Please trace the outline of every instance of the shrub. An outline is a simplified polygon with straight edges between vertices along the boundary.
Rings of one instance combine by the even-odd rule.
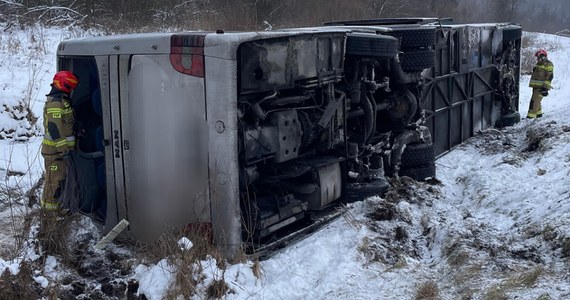
[[[439,299],[439,289],[436,282],[432,281],[429,281],[422,283],[418,286],[417,286],[415,295],[414,299],[417,300],[432,300]]]
[[[531,74],[536,61],[534,54],[540,49],[544,49],[548,52],[558,50],[561,46],[560,41],[557,39],[554,40],[550,39],[547,40],[539,38],[539,35],[535,33],[525,33],[522,38],[521,43],[521,74],[526,75]]]

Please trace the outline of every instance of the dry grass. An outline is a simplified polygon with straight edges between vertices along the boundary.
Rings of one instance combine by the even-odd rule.
[[[415,295],[414,299],[417,300],[433,300],[440,299],[440,294],[438,286],[436,282],[434,281],[428,281],[420,284],[416,287]]]
[[[539,278],[544,272],[545,271],[541,267],[537,267],[537,268],[513,277],[511,278],[507,281],[506,286],[513,287],[529,288],[535,285]]]
[[[227,293],[231,291],[224,280],[214,280],[207,288],[206,295],[207,293],[207,299],[220,299],[227,294]]]
[[[549,144],[549,139],[553,137],[554,133],[547,127],[532,127],[527,130],[526,135],[526,142],[527,146],[521,151],[526,152],[533,152],[544,153],[552,147]]]
[[[13,275],[9,269],[0,270],[0,299],[38,299],[50,294],[51,290],[44,290],[34,281],[34,277],[38,275],[36,270],[42,270],[42,260],[29,261],[27,257],[22,257],[22,253],[30,250],[39,254],[44,258],[48,255],[58,256],[64,260],[69,257],[68,241],[69,225],[73,220],[60,218],[43,211],[29,209],[37,203],[37,197],[42,184],[40,179],[29,189],[20,180],[15,184],[9,184],[7,179],[0,187],[0,209],[9,211],[8,217],[2,220],[3,233],[6,238],[3,242],[9,239],[9,246],[3,245],[0,257],[7,259],[15,259],[19,262],[19,272]],[[17,177],[28,176],[11,170],[8,164],[7,176]],[[27,157],[30,169],[30,157]]]
[[[341,215],[347,223],[347,224],[356,229],[360,227],[359,221],[354,217],[354,216],[348,209],[345,205],[344,205],[336,209],[341,213]]]
[[[397,206],[392,203],[388,202],[382,202],[377,205],[377,206],[373,208],[372,212],[367,213],[366,217],[372,220],[377,221],[388,221],[393,220],[397,218],[397,211],[396,207]]]
[[[506,291],[501,287],[497,286],[496,287],[492,287],[489,291],[487,291],[483,297],[483,300],[509,300],[509,296],[508,298]]]
[[[554,227],[549,224],[545,225],[540,234],[545,241],[553,241],[557,239],[558,235],[558,230]]]
[[[258,261],[260,260],[255,260],[253,263],[252,268],[252,272],[254,276],[258,279],[260,279],[262,275],[262,271],[260,262]]]
[[[542,267],[536,267],[536,268],[520,274],[515,275],[509,278],[498,285],[493,287],[486,292],[483,298],[485,300],[506,300],[510,299],[507,294],[509,290],[522,289],[527,289],[533,287],[536,283],[540,277],[545,271]]]
[[[361,242],[358,246],[358,251],[362,253],[367,260],[367,261],[372,262],[377,262],[382,261],[381,255],[378,254],[375,248],[372,244],[372,242],[370,238],[366,237],[364,237]]]
[[[454,253],[453,253],[447,257],[447,260],[450,265],[456,267],[462,266],[466,264],[469,260],[470,256],[467,252],[462,251],[458,251]]]
[[[29,244],[30,241],[34,243],[33,238],[36,233],[31,234],[31,227],[40,223],[41,215],[39,211],[30,209],[37,203],[43,181],[43,177],[25,192],[26,188],[18,183],[15,187],[9,185],[8,182],[0,185],[0,210],[9,210],[9,218],[0,219],[0,225],[3,229],[0,242],[0,257],[13,259],[19,256],[22,249]]]
[[[552,300],[551,296],[547,293],[541,295],[535,300]]]
[[[2,230],[0,233],[0,257],[4,258],[13,259],[18,252],[20,239],[17,238],[20,232],[20,228],[21,222],[17,218],[22,214],[14,204],[17,198],[15,194],[20,192],[5,185],[0,183],[0,211],[9,210],[11,218],[6,217],[0,220],[0,227]],[[16,236],[16,239],[12,238]]]
[[[392,268],[390,268],[390,270],[397,269],[402,269],[408,266],[407,262],[404,257],[400,256],[398,256],[398,259]]]
[[[455,273],[453,277],[453,281],[458,285],[463,285],[463,284],[471,282],[480,277],[481,272],[483,268],[481,264],[477,264],[479,265],[473,265],[463,269],[459,269],[457,273]]]
[[[166,298],[171,299],[177,299],[178,297],[182,297],[182,299],[190,299],[196,293],[196,289],[199,282],[205,280],[201,276],[202,269],[201,269],[200,265],[193,262],[181,261],[175,265],[177,265],[176,271],[175,280],[167,291]]]
[[[40,253],[44,256],[50,255],[59,257],[65,265],[72,262],[73,258],[70,251],[69,238],[72,228],[72,224],[76,223],[78,217],[75,215],[66,216],[63,211],[45,211],[41,210],[36,214],[39,218],[39,227],[37,237],[40,247]]]
[[[406,267],[408,264],[403,256],[402,251],[399,247],[394,247],[388,243],[386,243],[386,240],[374,240],[367,237],[364,237],[361,242],[358,246],[358,251],[362,253],[368,264],[369,263],[381,263],[389,266],[385,271],[387,272],[391,271],[395,269],[400,269]]]
[[[139,251],[147,262],[155,263],[162,259],[166,258],[169,264],[174,267],[175,272],[174,281],[166,293],[166,299],[191,299],[197,292],[197,288],[206,279],[203,274],[203,268],[201,262],[208,258],[215,258],[217,269],[226,270],[226,262],[219,251],[211,244],[211,236],[202,230],[198,229],[181,232],[178,230],[171,229],[166,231],[156,242],[144,243],[139,244]],[[220,298],[231,290],[225,283],[223,273],[220,277],[208,286],[206,292],[216,298]],[[188,238],[192,242],[192,246],[190,249],[179,246],[179,241],[184,237]]]
[[[566,237],[562,239],[562,257],[566,258],[570,258],[570,238]]]
[[[181,251],[178,242],[180,235],[173,230],[166,230],[157,241],[147,242],[140,242],[136,244],[137,252],[141,254],[140,258],[146,263],[155,264],[164,258],[170,259],[174,259],[175,257],[180,256]]]
[[[20,264],[20,268],[19,273],[13,276],[9,270],[2,270],[3,273],[0,277],[0,299],[4,300],[21,299],[40,299],[42,292],[39,286],[33,279],[33,269],[36,269],[28,262],[25,261]]]
[[[369,253],[370,247],[370,238],[366,237],[364,237],[359,245],[357,249],[365,255]]]
[[[454,240],[446,244],[444,248],[444,254],[447,259],[448,265],[455,267],[459,267],[465,265],[469,261],[470,255],[466,252],[461,249],[462,247],[460,241]]]

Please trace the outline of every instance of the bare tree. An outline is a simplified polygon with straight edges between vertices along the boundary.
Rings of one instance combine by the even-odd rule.
[[[510,4],[509,11],[509,16],[508,21],[513,21],[514,17],[518,7],[526,1],[524,0],[509,0]]]
[[[368,5],[372,12],[375,17],[388,17],[401,16],[406,15],[406,10],[409,4],[409,1],[405,1],[399,0],[401,1],[387,0],[369,0]]]
[[[517,22],[522,24],[527,31],[545,31],[553,33],[566,28],[570,28],[570,18],[567,13],[570,9],[570,0],[550,0],[546,3],[542,0],[355,0],[351,1],[341,0],[212,0],[26,0],[0,0],[0,21],[9,24],[34,24],[38,22],[53,25],[64,25],[77,24],[88,27],[96,27],[113,32],[186,29],[264,30],[269,27],[276,28],[319,25],[323,22],[356,19],[414,17],[450,17],[459,22]]]
[[[459,3],[459,1],[457,0],[432,0],[429,8],[433,15],[439,17],[447,17],[456,15]]]

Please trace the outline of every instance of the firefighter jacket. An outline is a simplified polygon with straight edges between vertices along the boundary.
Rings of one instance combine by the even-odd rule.
[[[74,123],[74,117],[72,108],[70,104],[70,100],[68,95],[52,87],[52,91],[47,96],[47,100],[44,109],[44,122],[45,134],[42,143],[41,155],[64,155],[66,154],[75,147],[75,138],[73,129]]]
[[[554,67],[552,62],[547,59],[536,64],[534,68],[529,85],[529,87],[543,89],[543,88],[549,90],[551,87],[551,82],[553,78],[553,73]]]

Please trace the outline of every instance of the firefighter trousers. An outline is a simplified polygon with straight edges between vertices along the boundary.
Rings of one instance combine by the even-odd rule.
[[[66,156],[60,155],[44,155],[45,171],[45,180],[43,193],[41,203],[42,208],[53,210],[59,208],[61,204],[59,198],[61,196],[63,188],[64,187],[67,173],[67,160]]]
[[[532,118],[541,117],[543,113],[542,112],[541,102],[543,97],[543,96],[540,92],[540,88],[533,88],[533,90],[528,112],[527,117],[528,118]]]

